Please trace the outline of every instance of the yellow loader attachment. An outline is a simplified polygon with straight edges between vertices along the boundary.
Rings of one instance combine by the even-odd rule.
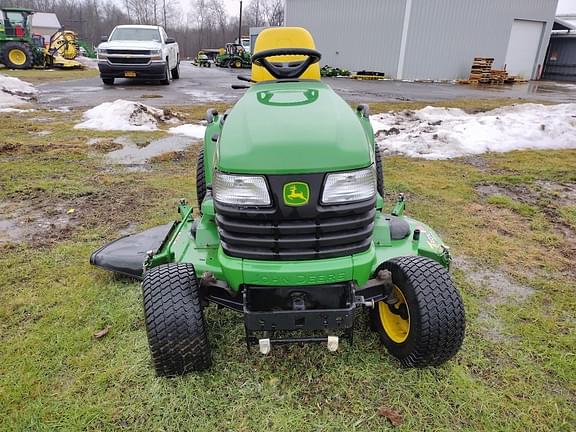
[[[74,60],[79,54],[79,46],[77,40],[77,35],[75,32],[67,30],[60,30],[50,37],[50,44],[48,48],[45,52],[46,64],[51,67],[64,68],[83,68],[84,66],[78,61]]]

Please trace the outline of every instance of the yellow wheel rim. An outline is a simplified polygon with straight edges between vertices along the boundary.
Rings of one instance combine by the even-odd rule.
[[[384,302],[379,302],[379,317],[383,328],[389,338],[396,343],[403,343],[408,337],[410,330],[410,314],[406,300],[402,292],[398,287],[394,286],[394,290],[393,292],[398,302],[392,306]],[[405,318],[401,317],[401,313],[407,317]],[[402,311],[405,307],[405,312]]]
[[[236,68],[240,68],[241,67],[241,63],[242,62],[238,61],[236,63]]]
[[[11,49],[8,55],[10,62],[16,65],[20,66],[25,64],[27,59],[26,53],[19,49]]]

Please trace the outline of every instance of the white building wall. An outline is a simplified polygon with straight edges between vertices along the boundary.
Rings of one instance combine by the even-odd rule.
[[[303,26],[311,31],[323,56],[322,64],[343,67],[353,70],[370,70],[381,71],[394,78],[411,79],[458,79],[467,77],[474,57],[494,57],[496,69],[504,67],[514,20],[530,20],[542,22],[542,35],[535,50],[537,54],[530,78],[535,78],[544,60],[558,0],[286,0],[286,26]]]

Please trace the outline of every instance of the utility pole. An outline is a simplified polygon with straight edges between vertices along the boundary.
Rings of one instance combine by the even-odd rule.
[[[166,31],[167,26],[166,9],[166,0],[164,0],[163,3],[163,14],[164,28]]]
[[[240,7],[239,20],[238,39],[238,43],[242,44],[241,43],[241,39],[242,35],[241,36],[242,30],[242,0],[240,0]]]

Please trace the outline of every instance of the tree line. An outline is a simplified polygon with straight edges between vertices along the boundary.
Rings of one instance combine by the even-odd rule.
[[[94,45],[98,45],[103,35],[108,35],[115,26],[123,24],[139,24],[166,25],[167,34],[179,42],[182,57],[193,57],[201,49],[222,47],[228,42],[233,42],[238,36],[239,17],[228,15],[223,0],[191,0],[191,9],[186,13],[178,0],[23,0],[0,0],[0,7],[16,7],[29,8],[39,12],[52,12],[57,15],[61,24],[64,28],[76,31],[80,38]],[[249,27],[279,26],[284,24],[284,0],[243,0],[244,8],[242,16],[242,35],[249,35]]]

